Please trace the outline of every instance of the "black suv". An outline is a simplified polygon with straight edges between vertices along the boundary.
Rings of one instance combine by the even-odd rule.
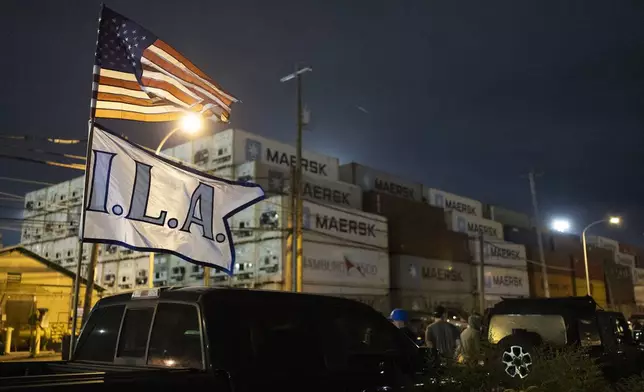
[[[613,380],[635,374],[641,374],[644,363],[643,351],[634,340],[628,324],[622,313],[601,310],[591,296],[582,297],[514,299],[504,299],[487,312],[484,322],[484,331],[489,342],[495,345],[497,354],[494,359],[503,370],[508,383],[522,381],[530,376],[533,365],[533,357],[536,346],[547,345],[552,347],[575,346],[588,348],[591,357],[598,360],[606,377]]]

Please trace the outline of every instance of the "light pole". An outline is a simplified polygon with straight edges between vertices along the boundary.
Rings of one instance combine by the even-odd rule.
[[[584,258],[587,291],[587,295],[591,295],[589,274],[588,259],[587,250],[586,233],[590,228],[601,223],[607,222],[612,225],[619,225],[621,221],[621,217],[613,216],[611,217],[595,221],[591,223],[584,228],[582,232],[582,242]]]
[[[302,233],[303,219],[302,190],[302,170],[301,166],[302,154],[302,139],[303,121],[301,75],[307,72],[311,72],[313,68],[307,67],[302,68],[296,66],[295,72],[280,79],[280,82],[286,82],[296,78],[297,123],[296,159],[295,176],[295,181],[292,181],[291,188],[295,188],[294,197],[294,203],[293,235],[295,251],[291,251],[291,265],[288,265],[288,256],[285,270],[290,270],[293,282],[291,287],[293,291],[302,292],[302,286],[303,265],[302,261],[303,253],[302,247],[303,243]],[[295,256],[296,262],[292,263],[293,256]],[[285,273],[286,280],[289,274]],[[289,283],[284,286],[289,287]]]
[[[155,152],[156,156],[160,153],[164,145],[170,137],[180,130],[190,134],[196,134],[202,127],[202,117],[195,113],[190,113],[182,118],[179,126],[171,130],[160,142]],[[154,274],[154,267],[155,253],[150,251],[149,258],[149,265],[148,288],[154,288],[153,276]],[[204,283],[209,282],[208,278],[209,272],[205,266],[204,268]]]

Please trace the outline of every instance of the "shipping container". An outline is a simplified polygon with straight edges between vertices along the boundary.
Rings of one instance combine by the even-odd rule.
[[[391,254],[391,262],[392,288],[398,289],[417,290],[426,290],[450,292],[458,292],[471,293],[474,288],[472,274],[472,265],[468,263],[453,262],[446,260],[433,260],[409,255]]]
[[[170,258],[174,256],[167,254],[155,254],[154,262],[153,283],[155,287],[162,287],[168,285],[170,262]]]
[[[635,256],[628,254],[619,252],[615,252],[615,262],[618,264],[626,266],[632,269],[636,267],[635,262]]]
[[[607,307],[607,300],[606,287],[604,282],[602,278],[602,280],[591,280],[590,285],[591,295],[602,309]],[[575,278],[575,285],[573,295],[578,296],[583,296],[587,295],[587,286],[585,278]]]
[[[389,287],[390,278],[388,253],[384,250],[379,250],[347,244],[339,244],[332,240],[325,243],[321,241],[310,241],[304,240],[303,247],[303,285],[324,286],[332,286],[337,287],[333,293],[385,295]],[[250,263],[258,267],[261,282],[273,281],[281,281],[285,257],[284,242],[280,239],[274,239],[265,241],[244,244],[247,254],[252,255],[259,255]]]
[[[130,259],[128,260],[122,260],[118,261],[117,286],[117,291],[122,291],[133,290],[135,283],[135,260]]]
[[[50,212],[57,211],[61,209],[65,208],[68,195],[69,195],[70,185],[70,181],[66,181],[49,187],[47,193],[47,200],[46,209]]]
[[[605,237],[599,236],[589,236],[591,235],[585,237],[588,245],[607,249],[613,252],[617,252],[619,249],[619,245],[618,241],[610,239]]]
[[[635,303],[634,294],[633,278],[632,276],[633,270],[632,268],[611,262],[606,262],[604,266],[605,272],[606,289],[609,303],[612,305],[627,305]]]
[[[485,295],[489,295],[515,297],[529,297],[530,293],[530,288],[527,267],[524,263],[523,268],[517,267],[512,268],[492,267],[486,266],[484,269]]]
[[[499,206],[493,205],[489,205],[487,209],[489,212],[489,214],[484,214],[484,217],[501,223],[504,225],[517,227],[530,230],[533,228],[532,221],[530,215],[516,211],[510,210]]]
[[[525,270],[527,256],[526,255],[526,249],[524,245],[501,241],[484,241],[484,265],[501,266],[507,266],[511,267],[516,266],[523,267]],[[474,239],[470,241],[470,249],[474,263],[480,263],[480,240]]]
[[[465,214],[454,211],[445,212],[447,225],[450,230],[463,233],[476,238],[482,234],[484,238],[489,239],[503,240],[503,227],[500,223],[472,215]]]
[[[574,282],[571,274],[554,270],[548,270],[547,275],[548,285],[550,297],[566,297],[574,295]],[[545,297],[543,281],[543,275],[540,266],[529,265],[528,266],[528,272],[530,284],[530,293],[532,297]]]
[[[326,242],[332,241],[349,242],[384,249],[388,248],[388,236],[387,219],[381,216],[357,210],[325,205],[310,201],[303,201],[303,218],[304,238]],[[275,196],[264,200],[232,217],[230,221],[235,243],[248,242],[283,237],[288,227],[289,200],[287,197]]]
[[[83,197],[85,181],[85,177],[81,176],[73,179],[70,181],[69,192],[69,206],[81,205]]]
[[[588,248],[588,272],[591,280],[603,280],[605,272],[604,269],[604,263],[607,261],[612,261],[613,257],[612,252],[603,248]],[[571,255],[571,267],[574,271],[574,277],[585,278],[586,272],[584,259],[583,255]]]
[[[423,203],[418,203],[411,200],[405,199],[380,192],[371,191],[363,193],[363,206],[365,211],[383,216],[388,219],[390,230],[412,230],[421,231],[429,229],[441,229],[445,230],[447,227],[443,209]]]
[[[640,285],[638,286],[634,286],[634,295],[635,301],[638,307],[644,307],[644,285]],[[642,312],[644,312],[644,309],[642,309]]]
[[[414,201],[419,202],[423,201],[423,192],[421,184],[397,177],[387,173],[383,172],[353,162],[351,163],[342,165],[339,172],[340,180],[359,186],[365,191],[374,191],[387,194]]]
[[[636,286],[644,286],[644,269],[642,268],[635,268],[632,270],[633,278],[633,284]]]
[[[433,188],[428,188],[426,191],[426,198],[429,204],[442,208],[446,211],[453,211],[462,214],[475,216],[483,219],[483,204],[479,201],[453,194],[445,191]]]
[[[212,136],[213,147],[208,149],[208,158],[210,162],[204,166],[210,171],[224,167],[238,165],[250,161],[257,161],[275,167],[287,169],[296,165],[296,150],[293,146],[237,129],[229,129],[217,133]],[[305,150],[302,150],[302,170],[305,175],[338,181],[338,159]],[[174,147],[174,156],[190,161],[194,161],[196,152],[194,149],[195,141]],[[205,153],[205,145],[200,144],[202,153],[197,159],[202,163]],[[177,153],[183,148],[187,152]],[[182,157],[186,155],[190,157],[187,159]]]
[[[303,175],[304,182],[302,191],[303,199],[325,204],[337,205],[342,207],[356,209],[362,209],[362,190],[357,186],[349,183],[338,181],[327,180],[318,176]],[[287,195],[291,190],[291,174],[289,170],[256,162],[248,162],[237,166],[235,170],[236,174],[235,179],[239,181],[250,181],[261,185],[265,192],[269,195]]]
[[[469,263],[472,259],[469,248],[469,238],[467,234],[438,229],[438,230],[427,229],[423,230],[416,230],[412,227],[401,226],[389,232],[389,251],[392,253],[397,253],[432,259],[456,261]]]
[[[119,268],[120,263],[115,261],[110,262],[105,262],[103,265],[102,286],[109,290],[111,292],[116,292],[118,288],[117,285],[117,279]]]

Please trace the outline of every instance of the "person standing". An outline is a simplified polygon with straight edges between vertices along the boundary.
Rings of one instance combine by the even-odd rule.
[[[460,343],[460,332],[457,327],[447,322],[447,311],[444,307],[439,305],[436,308],[434,313],[435,321],[427,327],[425,334],[425,341],[427,346],[436,350],[442,357],[449,358],[453,358]]]
[[[460,335],[460,345],[457,350],[457,361],[460,363],[477,364],[481,353],[481,330],[480,332],[481,324],[481,317],[474,315],[468,318],[468,325],[464,331]]]

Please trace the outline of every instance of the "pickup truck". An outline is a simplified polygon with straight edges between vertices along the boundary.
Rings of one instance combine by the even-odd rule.
[[[504,377],[505,384],[515,386],[531,379],[534,368],[538,366],[533,357],[540,346],[559,347],[576,347],[585,349],[590,357],[596,360],[608,380],[615,381],[621,378],[642,374],[644,367],[644,348],[634,340],[627,322],[622,313],[602,310],[591,296],[581,297],[503,299],[487,312],[483,326],[490,344],[495,345],[497,355],[495,361]]]
[[[363,391],[370,392],[403,390],[412,391],[423,386],[421,380],[428,380],[425,353],[379,313],[366,305],[346,299],[316,295],[223,288],[186,287],[182,288],[157,288],[103,298],[95,306],[82,330],[71,361],[6,363],[0,365],[0,391],[19,389],[81,391],[116,390],[123,387],[160,391],[182,389],[236,392],[276,390],[287,391]]]

